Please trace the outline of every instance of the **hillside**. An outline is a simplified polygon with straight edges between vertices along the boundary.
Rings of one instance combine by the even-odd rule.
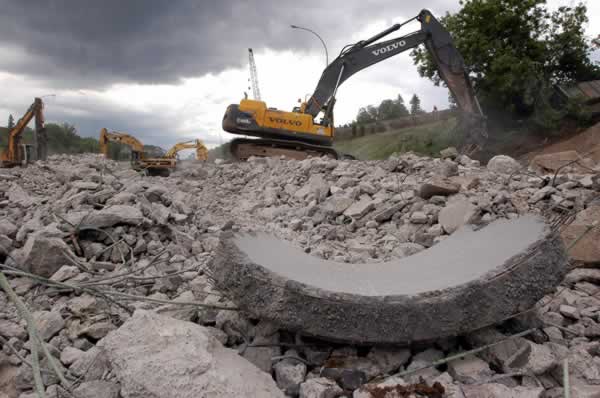
[[[367,160],[384,159],[395,152],[402,152],[413,151],[420,154],[427,155],[434,155],[438,154],[440,150],[452,145],[455,145],[457,137],[453,136],[453,130],[456,125],[456,119],[451,119],[398,129],[391,130],[381,133],[370,134],[362,137],[336,141],[334,146],[338,151],[352,155],[361,160]]]

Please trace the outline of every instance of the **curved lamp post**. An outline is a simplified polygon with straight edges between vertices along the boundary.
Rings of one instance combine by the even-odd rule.
[[[328,59],[328,51],[325,43],[323,39],[317,33],[310,29],[303,27],[295,25],[290,25],[291,28],[296,29],[304,30],[309,32],[315,35],[321,42],[324,48],[326,57],[326,68],[329,64]]]

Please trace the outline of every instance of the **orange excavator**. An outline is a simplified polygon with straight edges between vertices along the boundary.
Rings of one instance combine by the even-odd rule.
[[[131,150],[131,163],[133,169],[139,171],[146,170],[151,175],[169,176],[171,170],[175,169],[176,165],[176,158],[146,158],[144,152],[144,146],[138,139],[128,134],[119,132],[110,132],[104,127],[100,133],[99,141],[100,151],[106,158],[108,155],[108,142],[117,142],[129,146]]]
[[[171,158],[173,159],[177,157],[177,153],[182,150],[187,149],[195,149],[196,155],[196,160],[201,161],[208,161],[208,150],[201,140],[197,139],[191,141],[181,142],[174,145],[164,156],[166,158]]]
[[[0,166],[5,167],[26,166],[34,157],[45,161],[47,150],[47,142],[45,138],[44,118],[43,109],[44,106],[41,98],[36,98],[30,106],[28,110],[12,129],[8,133],[8,145],[0,155]],[[37,154],[33,153],[34,146],[21,143],[23,133],[30,121],[35,118],[35,132],[37,140]]]

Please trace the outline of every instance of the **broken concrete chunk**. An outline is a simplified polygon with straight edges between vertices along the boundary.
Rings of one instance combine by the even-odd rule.
[[[12,183],[10,187],[7,192],[8,201],[20,207],[26,208],[31,206],[36,203],[37,199],[33,197],[28,193],[19,185],[16,183]]]
[[[440,154],[443,159],[447,158],[452,159],[456,159],[459,155],[458,150],[454,147],[449,147],[440,151]]]
[[[50,280],[58,282],[63,282],[78,275],[80,272],[79,268],[75,266],[65,265],[59,269],[51,276]]]
[[[353,203],[350,207],[345,210],[343,214],[349,217],[358,218],[362,217],[375,208],[375,204],[373,200],[368,196],[366,195],[361,197],[359,201]]]
[[[290,357],[276,363],[273,367],[275,373],[275,377],[278,387],[290,396],[296,396],[299,394],[300,384],[303,382],[307,372],[307,366],[300,360],[293,359],[293,357],[298,357],[298,353],[294,350],[290,350],[285,353],[285,356]]]
[[[420,186],[419,195],[423,199],[427,200],[434,196],[449,196],[458,193],[460,189],[460,186],[447,180],[439,179],[434,179]]]
[[[58,311],[40,311],[33,314],[40,337],[45,341],[49,341],[54,335],[64,328],[65,324],[64,320]]]
[[[566,255],[555,231],[549,229],[538,217],[528,216],[510,220],[498,220],[476,232],[465,227],[426,251],[396,261],[377,264],[378,272],[373,273],[371,265],[359,264],[349,265],[314,257],[288,243],[265,234],[241,235],[223,234],[214,259],[209,265],[216,288],[227,291],[236,304],[259,319],[270,319],[291,330],[302,330],[311,335],[345,341],[387,343],[437,339],[452,336],[482,327],[531,306],[559,283],[566,272]],[[424,308],[437,314],[435,323],[431,318],[419,316]],[[543,251],[545,256],[525,256],[534,249]],[[493,310],[481,304],[481,299],[493,306]],[[514,272],[501,272],[507,268],[519,270]],[[256,282],[248,282],[256,272]],[[505,294],[508,285],[512,290],[510,295]]]
[[[75,257],[66,243],[59,238],[45,237],[38,234],[34,234],[29,237],[22,250],[22,261],[20,265],[22,269],[37,275],[44,277],[49,278],[64,265],[71,263],[69,259]]]
[[[201,326],[189,322],[179,321],[147,311],[139,310],[117,330],[112,332],[98,344],[110,360],[114,372],[121,384],[121,395],[125,398],[141,397],[154,398],[196,398],[204,395],[206,391],[219,391],[215,397],[223,398],[252,397],[284,397],[271,377],[238,355],[235,351],[225,348]]]
[[[7,219],[0,219],[0,234],[8,236],[8,237],[15,238],[16,234],[18,230],[18,227]]]
[[[400,202],[393,205],[387,207],[380,211],[376,213],[374,217],[376,222],[383,222],[389,220],[395,214],[401,211],[408,204],[405,202]]]
[[[354,203],[353,199],[348,197],[337,195],[338,196],[333,196],[329,198],[323,203],[322,207],[328,212],[329,212],[335,216],[337,216],[343,213]]]
[[[451,234],[463,226],[469,223],[471,220],[477,213],[477,208],[466,199],[458,199],[449,203],[439,212],[438,217],[439,222],[442,226],[446,233]]]
[[[120,387],[118,383],[107,381],[100,380],[91,381],[85,382],[79,385],[73,392],[74,398],[118,398],[119,396]]]
[[[327,195],[329,191],[330,184],[319,174],[316,174],[311,176],[304,186],[303,186],[294,193],[295,198],[304,199],[310,194],[314,194],[316,198],[319,202],[324,200]]]
[[[510,388],[504,385],[495,383],[488,383],[490,384],[472,385],[466,385],[461,387],[464,394],[465,398],[483,398],[481,397],[490,398],[544,398],[544,387],[533,388],[523,387],[516,387]]]
[[[508,156],[504,155],[498,155],[489,160],[487,166],[488,170],[498,173],[507,174],[511,174],[518,171],[522,168],[521,164],[514,159]]]
[[[299,394],[299,398],[335,398],[340,396],[344,391],[337,385],[335,381],[328,379],[324,377],[310,379],[306,381],[300,385]]]
[[[138,225],[143,222],[144,218],[141,211],[136,207],[125,205],[116,205],[112,206],[106,207],[101,210],[89,212],[72,212],[67,214],[66,218],[71,224],[76,225],[81,224],[82,227],[105,228],[114,226],[118,224]]]
[[[468,356],[466,357],[454,360],[448,363],[448,373],[456,380],[465,384],[472,384],[489,378],[494,374],[486,362],[475,356]]]

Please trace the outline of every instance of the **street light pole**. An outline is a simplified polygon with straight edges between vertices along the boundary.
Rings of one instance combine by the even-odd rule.
[[[307,31],[315,35],[321,42],[324,48],[326,57],[326,68],[329,64],[328,59],[328,52],[327,47],[323,39],[317,33],[310,29],[303,27],[302,27],[295,25],[291,25],[290,27],[294,29],[298,29]]]

